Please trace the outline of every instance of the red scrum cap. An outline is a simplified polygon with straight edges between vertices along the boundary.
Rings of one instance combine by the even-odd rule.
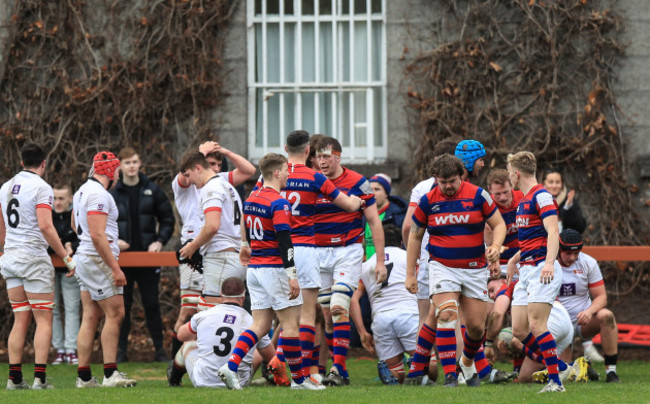
[[[111,181],[114,180],[115,173],[116,169],[120,164],[119,159],[112,152],[108,151],[101,151],[96,154],[93,159],[93,165],[92,170],[95,174],[104,175],[108,177]]]

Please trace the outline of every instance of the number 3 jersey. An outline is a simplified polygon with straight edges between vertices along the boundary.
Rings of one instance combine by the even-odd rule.
[[[104,187],[101,183],[93,178],[89,178],[79,189],[74,195],[73,200],[73,211],[77,234],[79,238],[80,242],[77,253],[88,255],[99,255],[91,239],[88,224],[88,216],[93,215],[107,215],[107,219],[105,233],[111,249],[111,252],[116,259],[119,255],[120,251],[118,243],[119,233],[117,222],[119,214],[116,204],[112,196]]]
[[[218,252],[231,248],[239,251],[241,242],[240,227],[240,222],[242,213],[241,208],[242,204],[239,195],[236,190],[227,180],[216,175],[206,182],[204,186],[199,190],[199,206],[204,217],[206,213],[213,211],[221,212],[220,226],[217,232],[209,242],[202,246],[200,251],[202,255],[213,252]]]
[[[39,228],[36,210],[40,208],[46,208],[52,211],[53,197],[53,189],[39,175],[30,171],[23,170],[0,187],[0,207],[2,211],[6,233],[4,249],[20,249],[21,252],[38,256],[47,256],[47,244]]]
[[[225,303],[195,314],[191,319],[189,325],[191,331],[197,335],[198,359],[193,369],[192,379],[195,387],[226,387],[217,374],[219,368],[227,363],[239,336],[253,324],[252,316],[242,308],[236,305]],[[255,349],[253,347],[241,362],[238,373],[243,386],[249,375]]]

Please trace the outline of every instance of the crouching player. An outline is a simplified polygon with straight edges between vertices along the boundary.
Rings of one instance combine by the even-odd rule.
[[[243,332],[238,339],[229,361],[218,370],[218,374],[229,389],[241,389],[238,371],[241,362],[258,340],[269,332],[275,311],[283,327],[282,349],[290,368],[293,381],[291,389],[319,390],[325,387],[315,385],[309,378],[305,379],[302,374],[302,362],[299,329],[300,308],[302,301],[293,256],[293,245],[291,241],[291,207],[288,201],[280,196],[280,190],[287,185],[288,173],[287,159],[283,156],[275,153],[268,153],[258,163],[264,179],[264,186],[253,192],[244,204],[244,220],[246,236],[250,243],[250,247],[242,246],[240,257],[243,265],[248,265],[247,282],[250,293],[253,322],[250,328]]]
[[[383,228],[385,240],[385,263],[387,270],[387,279],[381,283],[377,283],[375,276],[376,254],[363,264],[359,286],[353,295],[350,308],[351,316],[360,335],[363,346],[371,353],[376,353],[380,360],[378,367],[381,380],[386,384],[392,384],[403,383],[405,376],[405,371],[403,362],[404,352],[414,355],[419,326],[419,315],[417,301],[417,297],[406,290],[403,285],[406,278],[406,251],[400,248],[401,240],[400,229],[391,224],[385,224]],[[361,315],[359,300],[364,293],[368,294],[372,311],[372,336],[365,328]],[[437,367],[433,367],[435,371],[434,381],[437,376]]]
[[[174,358],[174,366],[167,376],[170,386],[178,386],[186,370],[194,387],[204,387],[221,388],[226,387],[217,374],[218,369],[225,364],[235,347],[235,343],[241,334],[253,324],[253,317],[242,307],[245,299],[245,285],[238,277],[230,277],[223,282],[221,290],[223,303],[194,315],[190,321],[178,328],[178,339],[184,342]],[[255,346],[244,356],[237,372],[241,385],[248,385],[253,373],[252,363],[255,350]],[[271,348],[267,356],[273,357],[274,350],[270,344],[270,340],[266,337],[261,339],[256,346],[261,350]]]

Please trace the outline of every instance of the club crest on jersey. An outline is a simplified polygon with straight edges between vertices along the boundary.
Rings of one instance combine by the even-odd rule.
[[[21,186],[20,184],[15,184],[14,186],[13,184],[12,190],[12,194],[18,194],[20,190]]]
[[[437,225],[457,224],[468,223],[470,215],[469,214],[459,215],[453,214],[449,214],[444,216],[438,216],[434,217],[435,223]]]
[[[97,209],[101,211],[102,209],[103,211],[103,204],[98,204],[97,207]]]
[[[472,209],[474,205],[473,201],[461,201],[461,204],[463,208],[467,210]]]
[[[560,296],[572,296],[576,294],[576,284],[574,283],[570,283],[566,284],[562,284],[560,291]]]
[[[433,213],[437,212],[441,209],[440,205],[437,204],[432,206],[431,211]]]
[[[224,318],[223,322],[229,324],[234,324],[236,319],[236,315],[226,314]]]
[[[366,180],[360,187],[360,189],[364,194],[368,195],[373,193],[370,183]]]

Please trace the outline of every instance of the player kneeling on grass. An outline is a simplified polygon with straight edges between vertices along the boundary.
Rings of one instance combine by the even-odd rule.
[[[385,239],[385,263],[387,270],[387,279],[383,282],[377,283],[375,276],[376,254],[363,264],[359,286],[353,295],[350,308],[352,318],[360,334],[363,346],[371,353],[376,353],[380,360],[378,367],[380,378],[384,384],[392,384],[403,383],[405,376],[405,371],[403,362],[404,352],[413,355],[416,348],[416,343],[419,327],[419,315],[416,295],[409,293],[403,286],[406,279],[406,251],[400,248],[401,238],[400,229],[390,224],[385,224],[383,228]],[[366,331],[360,311],[359,300],[364,293],[368,294],[372,311],[372,336]],[[430,370],[435,370],[435,374],[429,376],[434,382],[437,377],[437,367],[433,366]]]
[[[283,327],[282,349],[290,368],[293,381],[291,389],[323,390],[325,386],[318,386],[302,376],[302,362],[299,329],[300,308],[302,300],[293,257],[293,245],[291,239],[291,204],[280,195],[280,190],[286,185],[289,174],[287,160],[284,156],[274,153],[268,153],[258,163],[264,179],[264,186],[254,191],[244,204],[244,226],[242,226],[242,241],[244,236],[251,243],[249,247],[243,243],[240,253],[240,258],[243,265],[248,265],[247,284],[250,292],[253,323],[251,327],[240,335],[228,362],[219,369],[218,374],[229,389],[241,389],[238,371],[240,364],[249,351],[257,342],[260,336],[264,336],[270,331],[275,311]]]
[[[127,378],[125,374],[117,370],[116,356],[120,327],[125,314],[123,288],[126,284],[126,278],[117,261],[119,254],[117,221],[119,213],[114,199],[107,191],[118,177],[120,162],[113,153],[105,151],[95,154],[88,179],[75,194],[73,200],[73,225],[80,240],[75,258],[78,264],[76,275],[80,286],[83,314],[78,336],[78,376],[76,380],[76,388],[85,388],[100,387],[99,382],[91,375],[90,362],[97,327],[103,316],[104,322],[101,337],[104,371],[103,387],[128,387],[136,385],[136,380]]]
[[[245,285],[238,277],[230,277],[223,282],[221,290],[223,303],[195,314],[190,321],[180,326],[177,334],[179,339],[184,342],[174,358],[174,366],[168,372],[168,379],[170,386],[179,386],[183,375],[186,371],[194,387],[204,387],[221,388],[226,387],[217,374],[220,367],[226,364],[235,347],[235,343],[241,334],[253,324],[253,317],[242,307],[245,299]],[[247,386],[253,373],[252,363],[255,350],[255,345],[248,352],[242,360],[237,373],[241,385]],[[270,358],[275,353],[268,337],[261,339],[257,344],[260,350],[269,349],[266,356]]]

